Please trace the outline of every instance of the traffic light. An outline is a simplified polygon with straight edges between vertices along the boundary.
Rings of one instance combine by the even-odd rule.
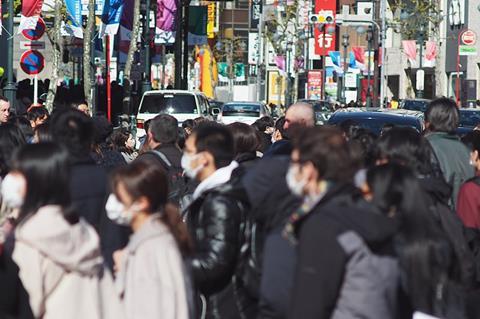
[[[316,24],[331,24],[335,22],[334,13],[332,10],[320,10],[318,14],[314,14],[310,15],[310,22]]]

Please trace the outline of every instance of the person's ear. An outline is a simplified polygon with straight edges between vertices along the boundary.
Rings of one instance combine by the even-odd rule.
[[[148,212],[151,210],[150,203],[146,196],[142,196],[138,198],[133,205],[134,205],[136,210],[140,212]]]

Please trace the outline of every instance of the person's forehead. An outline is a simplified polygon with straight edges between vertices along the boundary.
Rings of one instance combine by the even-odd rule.
[[[6,101],[0,100],[0,108],[9,108],[10,104],[10,103]]]

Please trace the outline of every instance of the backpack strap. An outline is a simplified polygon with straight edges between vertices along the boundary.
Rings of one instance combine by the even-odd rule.
[[[168,159],[165,154],[164,155],[161,151],[155,150],[151,150],[146,153],[154,154],[160,159],[162,160],[169,170],[172,166],[172,164]]]

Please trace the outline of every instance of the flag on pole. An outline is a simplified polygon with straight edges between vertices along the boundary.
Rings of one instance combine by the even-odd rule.
[[[42,7],[43,3],[43,0],[23,0],[22,3],[21,18],[18,30],[19,35],[23,30],[31,30],[35,29],[37,24],[40,17]]]
[[[82,19],[82,12],[81,0],[65,0],[66,7],[67,13],[67,22],[65,25],[65,31],[71,36],[78,38],[83,38]]]
[[[125,0],[123,12],[120,23],[119,36],[119,63],[126,63],[128,53],[131,41],[132,32],[133,28],[133,20],[134,0]]]
[[[416,67],[417,49],[415,40],[403,40],[402,43],[405,55],[406,55],[412,66],[412,67]]]
[[[120,21],[124,5],[124,0],[105,0],[103,10],[102,17],[101,36],[102,38],[105,34],[116,35],[118,31],[120,25]]]
[[[438,49],[435,41],[427,41],[426,43],[425,62],[425,67],[434,67],[435,65],[435,61],[438,54]]]
[[[156,28],[155,35],[155,43],[164,44],[171,44],[175,42],[175,29],[176,19],[177,5],[175,0],[157,0]]]
[[[341,59],[341,55],[339,51],[331,51],[328,53],[331,59],[333,66],[335,72],[339,75],[343,75],[344,72],[342,67],[341,66],[342,64]]]

